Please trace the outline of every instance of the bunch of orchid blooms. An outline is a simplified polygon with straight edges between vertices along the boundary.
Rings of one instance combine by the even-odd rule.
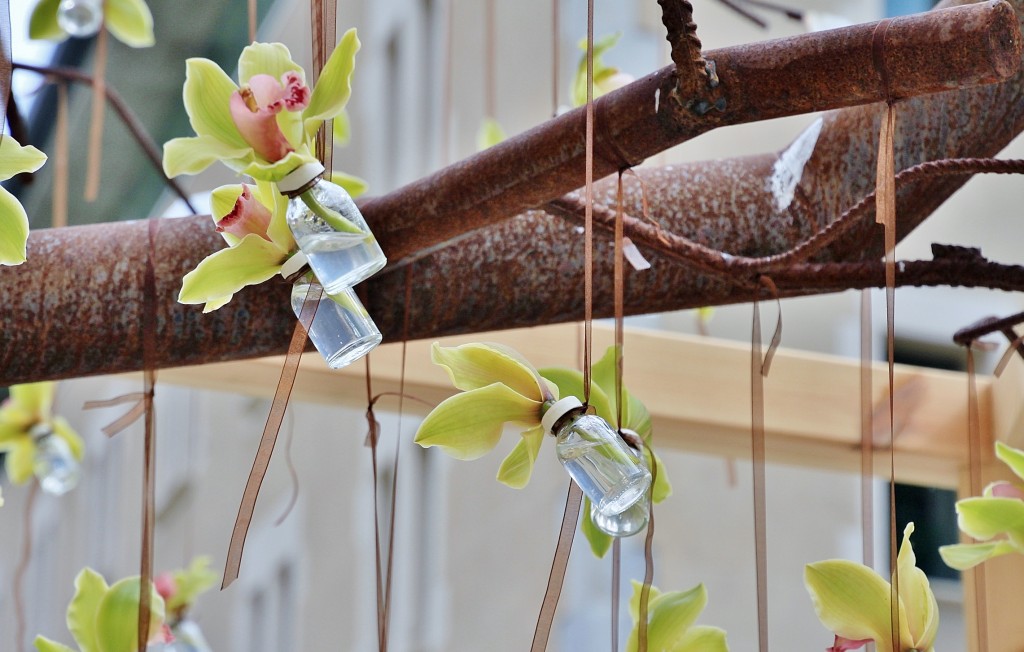
[[[34,473],[39,477],[45,490],[61,493],[73,487],[77,479],[77,470],[70,476],[62,478],[55,484],[46,481],[45,474],[49,471],[46,464],[40,464],[40,454],[43,438],[53,438],[61,451],[70,458],[67,463],[76,466],[84,454],[84,441],[64,418],[52,413],[55,385],[52,381],[34,383],[15,385],[9,388],[10,396],[0,406],[0,452],[5,453],[4,462],[7,475],[15,485],[21,485],[32,479]]]

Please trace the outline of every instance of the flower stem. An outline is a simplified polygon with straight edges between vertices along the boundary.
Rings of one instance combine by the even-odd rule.
[[[322,219],[329,225],[337,231],[347,233],[362,234],[363,230],[346,218],[340,213],[322,205],[313,194],[311,189],[309,189],[299,195],[305,205],[318,217]]]

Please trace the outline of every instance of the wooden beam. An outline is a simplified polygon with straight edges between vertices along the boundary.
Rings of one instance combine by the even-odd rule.
[[[749,346],[715,339],[632,329],[627,332],[625,383],[646,404],[653,415],[657,447],[740,458],[750,456]],[[859,466],[859,361],[782,349],[777,353],[765,385],[768,456],[774,462],[858,472]],[[963,374],[904,366],[896,366],[896,474],[901,481],[956,489],[966,457],[966,379]],[[281,357],[162,370],[160,381],[268,397],[277,385]],[[453,345],[470,341],[496,341],[514,347],[537,366],[577,366],[577,352],[581,336],[578,325],[558,325],[442,339],[443,344]],[[317,355],[304,357],[294,396],[300,400],[362,407],[367,403],[363,363],[338,371],[328,370]],[[444,371],[430,362],[429,342],[409,342],[405,380],[407,393],[434,404],[454,392]],[[876,470],[880,476],[888,473],[887,371],[884,364],[876,364],[874,371],[877,439]],[[387,344],[372,353],[373,392],[397,392],[401,376],[401,344]],[[984,376],[978,380],[983,430],[988,437],[993,429],[993,380]],[[597,357],[613,340],[612,329],[599,325],[594,328]],[[1002,393],[1009,394],[1022,383],[1004,377]],[[428,408],[406,401],[406,411],[423,414]],[[1000,426],[1006,423],[1009,401],[997,412]],[[387,410],[397,404],[384,401],[380,405]]]

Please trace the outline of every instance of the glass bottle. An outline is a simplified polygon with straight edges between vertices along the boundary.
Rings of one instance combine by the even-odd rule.
[[[29,431],[35,442],[35,455],[33,461],[33,472],[44,492],[57,496],[65,494],[77,485],[80,475],[80,466],[66,441],[55,434],[48,424],[41,423],[36,425]]]
[[[170,624],[170,630],[173,640],[169,642],[151,644],[147,646],[147,652],[212,652],[210,647],[196,622],[186,617],[184,617]]]
[[[549,407],[542,417],[542,428],[556,437],[556,452],[560,461],[573,479],[590,499],[597,511],[606,516],[614,516],[627,510],[643,497],[651,483],[651,473],[602,417],[588,414],[578,399],[571,396],[557,401]]]
[[[103,22],[103,0],[63,0],[58,4],[57,15],[57,21],[60,27],[70,35],[74,37],[84,38],[93,36],[97,34]]]
[[[649,518],[649,506],[648,495],[646,492],[638,501],[621,513],[609,516],[603,514],[591,503],[590,517],[596,527],[603,532],[614,537],[630,537],[642,531],[647,525]]]
[[[347,366],[364,356],[381,342],[382,335],[364,307],[351,288],[343,288],[340,292],[329,294],[324,292],[308,332],[309,337],[330,368],[337,369]],[[312,271],[308,271],[293,282],[291,304],[296,316],[300,315],[310,285],[318,282]]]
[[[320,163],[309,163],[301,166],[284,177],[278,184],[279,190],[289,198],[286,221],[300,249],[306,254],[310,266],[328,294],[334,294],[358,284],[385,266],[387,259],[354,202],[343,188],[322,179],[324,168]]]

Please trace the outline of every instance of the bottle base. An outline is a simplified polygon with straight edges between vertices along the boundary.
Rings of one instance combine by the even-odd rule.
[[[347,344],[329,357],[325,357],[326,364],[332,369],[339,369],[345,367],[362,358],[379,345],[382,340],[382,335],[379,333],[373,333],[353,341]]]

